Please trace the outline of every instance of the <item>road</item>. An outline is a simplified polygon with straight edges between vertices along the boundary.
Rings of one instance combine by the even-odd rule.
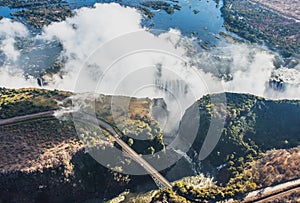
[[[29,119],[43,116],[48,115],[53,115],[55,111],[53,110],[50,111],[42,112],[26,115],[20,116],[4,119],[0,119],[0,125],[4,125],[14,123],[21,121],[23,121]]]
[[[279,199],[279,200],[283,198],[284,197],[288,197],[292,194],[294,193],[295,194],[300,194],[300,187],[296,187],[298,188],[294,188],[283,192],[278,193],[280,194],[276,194],[266,197],[259,199],[261,200],[255,201],[253,202],[258,203],[274,202]],[[282,200],[281,201],[282,203]]]
[[[287,191],[297,188],[299,189],[300,185],[300,179],[296,179],[298,180],[295,180],[284,183],[269,187],[265,188],[255,191],[251,192],[245,197],[243,202],[247,203],[250,202],[263,202],[263,201],[272,197],[276,195],[276,196],[280,196],[278,195],[281,194]]]
[[[300,179],[296,179],[298,180],[295,180],[284,183],[269,187],[264,188],[248,193],[245,197],[239,198],[234,198],[227,201],[228,202],[234,202],[237,200],[244,203],[257,202],[261,203],[273,198],[280,197],[280,196],[286,194],[284,193],[289,193],[289,194],[294,191],[299,191],[300,189]]]
[[[123,141],[113,127],[107,123],[99,119],[97,119],[99,126],[103,129],[110,133],[110,135],[114,138],[115,142],[121,146],[122,150],[126,153],[135,161],[143,167],[152,177],[158,186],[160,188],[168,187],[166,188],[172,187],[168,180],[167,180],[153,167],[139,155],[129,146]],[[29,119],[36,118],[47,115],[52,115],[56,112],[53,110],[51,111],[41,112],[22,116],[12,117],[14,118],[1,119],[0,121],[0,125],[5,125],[27,120]],[[84,114],[80,113],[81,117],[79,118],[86,120],[91,120],[89,119],[95,120],[96,118],[93,116],[88,114]]]

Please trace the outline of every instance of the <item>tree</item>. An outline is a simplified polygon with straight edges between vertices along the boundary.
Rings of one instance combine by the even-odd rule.
[[[128,141],[128,145],[131,146],[134,144],[134,140],[131,138],[129,138]]]

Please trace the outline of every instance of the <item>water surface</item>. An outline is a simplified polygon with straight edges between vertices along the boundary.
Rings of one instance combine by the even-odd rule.
[[[164,30],[168,30],[172,28],[180,30],[183,35],[188,36],[193,36],[198,38],[204,42],[209,46],[209,44],[217,42],[218,39],[215,36],[220,32],[225,31],[225,28],[223,26],[224,21],[223,20],[220,9],[224,3],[220,2],[217,2],[213,0],[200,0],[195,1],[185,0],[181,0],[177,1],[164,1],[173,5],[178,5],[182,8],[179,10],[175,10],[174,14],[169,14],[163,10],[154,10],[147,7],[149,9],[156,15],[150,19],[143,19],[142,25],[150,28]],[[122,5],[132,7],[141,7],[140,3],[146,1],[134,0],[122,0],[118,1],[108,0],[67,0],[73,9],[76,9],[85,6],[92,7],[96,3],[105,3],[116,2]]]

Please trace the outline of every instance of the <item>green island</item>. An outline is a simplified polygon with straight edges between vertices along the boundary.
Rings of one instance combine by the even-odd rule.
[[[176,11],[174,10],[180,10],[181,8],[182,7],[177,4],[173,5],[170,3],[168,3],[164,1],[146,1],[141,3],[142,6],[151,8],[155,10],[163,10],[167,12],[168,14],[172,14]]]
[[[196,184],[192,185],[185,179],[175,181],[172,188],[136,194],[131,194],[122,202],[194,202],[200,199],[209,202],[243,195],[250,191],[299,178],[299,145],[300,101],[273,101],[247,94],[226,93],[227,105],[215,106],[210,102],[211,95],[206,95],[189,108],[199,108],[201,117],[199,132],[189,154],[199,150],[202,144],[211,119],[226,115],[226,121],[221,138],[213,152],[201,163],[203,172],[209,171],[214,180],[209,184],[200,186]],[[82,130],[75,129],[71,115],[67,114],[62,120],[52,116],[43,116],[0,126],[1,152],[4,156],[0,164],[0,194],[1,200],[62,202],[63,201],[82,201],[88,199],[110,197],[112,198],[128,188],[135,192],[137,185],[147,181],[151,182],[150,176],[135,176],[122,174],[122,167],[134,164],[129,158],[124,161],[115,157],[119,172],[108,169],[97,162],[85,151],[96,149],[103,153],[108,152],[116,144],[110,140],[107,132],[92,125]],[[165,147],[163,135],[158,123],[151,115],[151,107],[156,100],[130,98],[129,115],[125,115],[122,111],[116,113],[122,124],[121,139],[134,149],[140,156],[152,154],[154,159],[159,159],[154,152],[163,151]],[[0,88],[0,101],[1,119],[10,118],[45,111],[68,107],[72,104],[69,98],[73,93],[54,90],[32,89],[12,89]],[[110,112],[112,96],[99,95],[95,101],[96,116],[112,125],[119,125],[114,120]],[[188,109],[181,122],[185,123],[192,119]],[[147,136],[147,140],[133,139],[141,136]],[[199,178],[191,176],[191,180]],[[294,199],[300,198],[296,194]]]
[[[31,26],[35,28],[40,29],[48,25],[53,22],[60,22],[65,20],[66,18],[74,16],[74,12],[71,7],[69,3],[63,0],[42,0],[44,1],[29,0],[25,1],[25,0],[16,1],[8,0],[4,0],[0,2],[0,6],[6,6],[13,9],[17,9],[19,10],[10,14],[13,18],[26,23]],[[181,8],[177,1],[173,1],[169,3],[164,1],[144,1],[135,6],[143,15],[149,19],[153,18],[156,15],[149,9],[159,10],[163,10],[169,14],[173,14],[176,10],[180,10]],[[0,13],[0,21],[2,17],[3,18]]]
[[[42,26],[48,25],[52,22],[59,22],[64,20],[68,17],[70,17],[74,15],[71,8],[65,1],[61,0],[52,0],[34,1],[36,0],[22,1],[24,0],[18,1],[4,0],[0,2],[0,6],[7,6],[10,8],[17,9],[20,10],[12,13],[11,14],[12,17],[19,20],[19,21],[24,22],[33,27],[40,29],[44,27]]]

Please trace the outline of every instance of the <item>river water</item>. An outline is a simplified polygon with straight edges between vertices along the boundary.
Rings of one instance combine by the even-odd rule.
[[[22,10],[23,9],[14,9],[10,8],[7,6],[0,6],[0,16],[8,18],[11,18],[12,17],[11,14],[12,13]]]
[[[198,1],[185,0],[173,1],[163,1],[173,5],[178,5],[182,8],[179,10],[175,10],[174,14],[169,14],[164,10],[155,10],[151,8],[147,7],[149,9],[155,14],[153,18],[149,19],[144,19],[142,23],[143,26],[150,27],[154,29],[164,30],[168,30],[172,28],[180,30],[183,35],[188,36],[193,36],[199,38],[199,40],[204,41],[209,46],[210,43],[214,44],[218,40],[215,35],[226,30],[223,26],[224,21],[221,15],[220,9],[223,5],[223,1],[205,0],[196,0]],[[85,6],[91,7],[96,3],[105,3],[116,2],[122,5],[132,7],[139,7],[142,5],[139,3],[146,1],[132,0],[122,0],[118,1],[106,0],[67,0],[73,9],[76,9]]]
[[[164,1],[173,6],[176,5],[182,7],[178,10],[174,10],[174,14],[169,14],[164,10],[155,10],[149,7],[144,7],[150,10],[154,15],[154,17],[150,19],[145,17],[142,21],[142,25],[152,30],[168,30],[172,28],[179,30],[184,36],[192,37],[202,45],[206,47],[211,47],[219,42],[219,38],[215,36],[220,32],[225,30],[223,26],[223,19],[221,16],[220,8],[223,6],[222,2],[217,3],[216,0],[199,0],[195,1],[185,0],[172,0],[170,1]],[[28,50],[32,50],[21,55],[19,64],[23,64],[24,68],[23,68],[26,75],[32,75],[33,77],[37,77],[45,72],[54,62],[61,52],[62,48],[58,43],[53,43],[45,42],[44,44],[40,44],[42,42],[34,42]],[[74,9],[78,9],[82,7],[92,7],[96,3],[107,3],[116,2],[125,6],[138,8],[142,7],[141,3],[146,1],[132,0],[122,0],[118,1],[106,0],[67,0],[67,3]],[[0,16],[8,18],[12,18],[11,14],[21,9],[12,9],[6,6],[0,6]],[[33,37],[39,32],[29,27]],[[3,64],[3,60],[0,59],[1,64]],[[40,45],[35,49],[36,44]]]

